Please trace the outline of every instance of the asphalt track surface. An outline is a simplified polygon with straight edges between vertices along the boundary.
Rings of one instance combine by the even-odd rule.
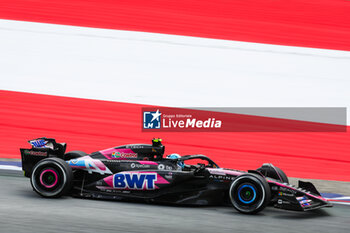
[[[279,210],[269,207],[259,214],[252,216],[240,214],[230,207],[184,207],[125,202],[117,202],[97,200],[86,200],[69,197],[57,199],[43,199],[33,192],[28,179],[23,177],[17,177],[0,175],[0,182],[1,186],[0,193],[0,232],[43,232],[47,233],[54,232],[155,232],[271,232],[349,232],[350,225],[350,210],[348,206],[337,205],[332,208],[323,209],[312,212],[294,212]]]

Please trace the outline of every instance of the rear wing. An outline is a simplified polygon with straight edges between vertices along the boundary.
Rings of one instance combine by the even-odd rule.
[[[41,160],[50,157],[58,157],[63,159],[66,149],[66,143],[57,143],[55,139],[51,138],[48,138],[42,137],[40,138],[34,139],[27,141],[33,146],[29,149],[23,148],[20,149],[22,164],[22,171],[23,169],[25,177],[30,177],[33,167]]]

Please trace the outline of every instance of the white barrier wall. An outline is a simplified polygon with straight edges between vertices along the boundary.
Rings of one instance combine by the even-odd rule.
[[[349,106],[350,100],[349,90],[350,84],[350,52],[330,50],[259,44],[149,33],[110,30],[14,21],[0,20],[0,89],[67,96],[167,106],[222,107],[297,106]]]

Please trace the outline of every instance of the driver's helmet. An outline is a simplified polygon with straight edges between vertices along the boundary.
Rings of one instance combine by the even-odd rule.
[[[182,157],[178,154],[174,153],[172,154],[170,154],[166,156],[166,158],[171,159],[178,159]],[[184,167],[184,163],[183,161],[179,161],[177,164],[179,169],[183,169]]]

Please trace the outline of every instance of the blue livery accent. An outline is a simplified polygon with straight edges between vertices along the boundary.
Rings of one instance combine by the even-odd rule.
[[[30,144],[34,146],[35,147],[40,147],[38,148],[42,147],[45,147],[46,143],[46,141],[42,139],[38,140],[34,140],[30,141]]]
[[[86,167],[85,160],[80,160],[75,159],[67,161],[68,164],[73,167]],[[91,168],[91,165],[90,166]]]
[[[253,202],[256,198],[256,192],[254,187],[250,185],[243,185],[238,191],[238,196],[240,201],[245,204],[249,204]],[[248,188],[252,190],[253,192],[253,198],[251,200],[247,201],[246,201],[242,199],[240,194],[243,188]]]

